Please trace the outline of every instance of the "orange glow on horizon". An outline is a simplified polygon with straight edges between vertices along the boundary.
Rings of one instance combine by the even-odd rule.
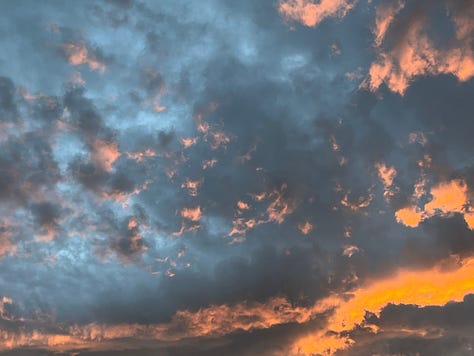
[[[295,306],[283,297],[275,297],[264,303],[254,302],[242,302],[237,304],[212,306],[196,311],[183,310],[176,313],[169,323],[144,325],[140,324],[118,324],[112,325],[100,324],[74,325],[65,330],[63,334],[43,334],[38,331],[27,333],[14,333],[0,332],[1,350],[6,350],[18,347],[37,346],[47,347],[52,350],[71,350],[77,348],[96,348],[105,343],[124,338],[135,338],[139,340],[173,341],[201,336],[219,336],[233,333],[239,330],[266,329],[278,325],[289,323],[305,323],[324,313],[332,311],[324,328],[296,339],[288,351],[288,355],[310,355],[314,354],[333,355],[338,350],[349,349],[355,342],[345,332],[351,331],[358,325],[368,328],[374,332],[380,331],[365,321],[366,310],[378,316],[384,307],[389,304],[413,304],[419,307],[432,306],[442,306],[449,302],[461,302],[466,295],[474,292],[474,257],[461,261],[457,261],[448,268],[443,264],[423,270],[400,270],[392,276],[367,282],[346,294],[339,295],[335,294],[317,301],[310,307]],[[4,297],[2,303],[13,303],[11,299]]]
[[[349,348],[355,342],[347,336],[342,336],[341,333],[351,330],[358,325],[372,327],[365,323],[365,315],[367,311],[371,312],[379,316],[382,309],[389,304],[413,304],[419,307],[434,306],[442,306],[449,302],[461,302],[465,296],[474,292],[474,258],[468,258],[450,269],[438,266],[425,270],[401,270],[393,276],[369,282],[348,294],[349,300],[342,296],[334,295],[317,302],[322,310],[326,305],[328,309],[334,308],[334,312],[329,318],[326,328],[302,337],[295,342],[292,348],[293,355],[310,355],[314,354],[333,355],[336,351]]]

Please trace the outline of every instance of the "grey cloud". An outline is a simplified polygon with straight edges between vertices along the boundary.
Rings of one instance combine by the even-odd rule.
[[[1,110],[0,114],[2,118],[2,121],[16,121],[18,113],[17,112],[17,108],[14,97],[14,92],[15,92],[13,83],[10,79],[5,77],[0,77],[0,102]]]

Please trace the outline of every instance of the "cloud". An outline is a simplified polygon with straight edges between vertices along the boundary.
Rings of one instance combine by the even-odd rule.
[[[70,64],[74,66],[79,66],[85,64],[87,64],[91,70],[95,70],[104,73],[106,70],[106,64],[102,63],[96,54],[91,54],[84,41],[81,41],[77,43],[67,43],[62,46]]]
[[[405,5],[404,1],[398,0],[400,1],[396,1],[386,2],[382,3],[376,7],[376,13],[375,26],[373,31],[375,38],[375,45],[380,46],[385,37],[387,31],[394,20],[396,15],[402,10]]]
[[[119,158],[121,154],[118,149],[116,144],[112,142],[107,142],[99,140],[96,140],[92,142],[92,150],[91,159],[94,163],[96,165],[105,171],[108,172],[112,171],[114,162]]]
[[[308,27],[315,27],[326,18],[331,17],[343,17],[354,7],[354,2],[346,0],[323,0],[317,3],[316,3],[311,0],[290,0],[286,1],[280,1],[278,10],[282,16],[289,20],[297,21]]]
[[[437,43],[430,37],[429,16],[430,6],[419,8],[397,15],[403,8],[404,2],[382,3],[377,9],[376,25],[374,30],[375,36],[375,45],[379,50],[378,59],[371,64],[367,83],[370,90],[377,90],[384,82],[390,90],[403,95],[413,80],[418,77],[428,75],[451,74],[461,81],[468,81],[474,74],[474,53],[470,41],[474,27],[466,15],[474,11],[473,5],[467,5],[462,12],[456,7],[457,1],[452,2],[456,5],[451,7],[448,1],[449,17],[455,28],[455,33],[448,46],[443,46]],[[390,26],[395,24],[397,20],[396,25],[405,27],[403,31],[398,30],[394,38],[389,37]],[[391,44],[385,45],[384,40],[387,36]]]
[[[17,111],[17,107],[15,102],[14,95],[15,90],[13,82],[8,78],[4,77],[0,77],[0,106],[1,110],[0,113],[2,120],[0,121],[16,121],[18,113]]]
[[[11,228],[7,224],[0,226],[0,257],[4,256],[5,255],[10,255],[14,254],[17,250],[17,246],[15,244],[11,239],[12,235]]]
[[[191,221],[199,221],[201,217],[201,210],[199,206],[195,208],[183,208],[183,210],[181,212],[181,216],[186,219],[188,219]]]
[[[424,220],[437,215],[447,217],[449,217],[456,213],[462,214],[468,227],[472,229],[472,208],[470,205],[467,193],[468,189],[464,180],[454,180],[446,182],[441,182],[437,185],[433,186],[430,191],[431,199],[422,209],[415,205],[405,207],[396,211],[395,215],[398,222],[410,227],[416,227]],[[415,186],[415,197],[420,195],[416,193],[416,187]]]
[[[79,353],[85,355],[290,355],[301,351],[343,355],[466,353],[472,327],[465,318],[473,313],[469,277],[474,244],[472,142],[473,84],[468,67],[472,35],[470,1],[254,1],[105,1],[92,4],[45,2],[40,6],[17,6],[4,1],[0,6],[9,15],[0,21],[1,30],[12,35],[2,37],[0,95],[0,288],[8,298],[0,302],[0,344],[10,354]],[[367,75],[362,87],[357,81]]]
[[[170,341],[207,336],[216,336],[257,329],[266,329],[277,325],[291,323],[303,323],[313,318],[315,314],[319,313],[318,307],[308,308],[293,306],[286,298],[276,297],[264,303],[252,302],[245,302],[233,305],[225,305],[213,306],[194,312],[183,310],[177,312],[169,323],[163,324],[126,324],[108,325],[102,324],[74,325],[58,334],[45,333],[39,330],[16,333],[5,331],[0,334],[0,339],[4,343],[0,348],[0,352],[20,347],[37,347],[57,351],[75,351],[83,349],[93,350],[100,349],[103,344],[110,349],[114,349],[114,341],[118,348],[124,347],[120,344],[124,339],[131,338],[138,340]],[[11,299],[4,297],[3,304],[12,303]],[[0,307],[0,314],[4,317],[3,309]]]
[[[417,227],[421,221],[423,221],[424,218],[423,213],[417,206],[410,206],[403,208],[396,211],[395,215],[397,222],[404,224],[405,226],[412,227]]]
[[[365,319],[367,311],[378,316],[384,307],[389,304],[412,304],[420,307],[429,306],[442,306],[451,301],[459,302],[463,300],[464,296],[474,292],[474,285],[470,277],[474,268],[474,260],[466,259],[456,266],[452,266],[450,270],[443,270],[441,265],[431,269],[414,271],[402,270],[385,279],[374,281],[351,292],[347,300],[338,296],[325,299],[317,302],[321,305],[334,306],[334,313],[329,316],[326,330],[318,331],[311,335],[305,336],[295,342],[292,348],[294,354],[302,353],[309,355],[318,353],[332,355],[338,350],[344,350],[350,348],[355,342],[348,336],[344,336],[344,332],[350,331],[358,325],[369,328],[373,327]]]

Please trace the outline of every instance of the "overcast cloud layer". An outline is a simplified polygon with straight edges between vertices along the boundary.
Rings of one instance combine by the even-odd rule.
[[[102,1],[6,0],[0,2],[0,207],[0,355],[261,355],[265,356],[328,355],[474,355],[474,2],[470,0],[201,0],[106,0]]]

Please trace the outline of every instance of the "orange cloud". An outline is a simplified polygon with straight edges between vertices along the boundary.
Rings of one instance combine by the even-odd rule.
[[[181,211],[181,216],[185,219],[187,219],[195,222],[200,220],[201,214],[201,210],[199,205],[198,207],[194,208],[183,208]]]
[[[395,216],[398,223],[401,223],[409,227],[416,227],[420,224],[419,223],[423,221],[423,212],[416,206],[410,206],[403,208],[396,211]]]
[[[129,219],[128,226],[127,226],[129,230],[131,230],[138,227],[138,221],[133,217]]]
[[[259,202],[264,200],[267,196],[267,193],[263,192],[259,194],[249,194],[253,199]]]
[[[437,215],[442,216],[450,216],[455,213],[459,213],[463,215],[467,225],[471,230],[474,227],[473,214],[468,197],[468,188],[465,182],[461,179],[457,179],[446,182],[442,182],[431,188],[430,193],[432,199],[421,209],[414,205],[403,208],[397,211],[395,215],[398,222],[410,227],[416,227],[424,220]],[[418,184],[422,184],[424,190],[424,180],[415,184],[415,197],[420,195]]]
[[[380,179],[384,185],[385,188],[392,186],[394,178],[396,177],[397,173],[397,172],[393,166],[387,166],[385,163],[381,162],[377,163],[375,167],[376,167],[378,171],[378,175]]]
[[[238,235],[242,235],[246,234],[247,231],[253,228],[261,223],[261,221],[257,221],[253,218],[246,219],[242,218],[237,218],[233,220],[233,225],[231,230],[228,234],[228,236]]]
[[[213,166],[219,161],[216,159],[209,159],[211,160],[207,160],[203,161],[202,165],[202,169],[205,170],[209,168],[215,167]]]
[[[238,201],[237,204],[238,209],[243,210],[248,210],[250,208],[248,204],[242,201]]]
[[[78,66],[83,64],[87,64],[91,70],[96,70],[102,73],[106,71],[106,66],[98,60],[95,56],[90,54],[86,45],[82,40],[81,42],[77,43],[68,43],[63,45],[64,50],[68,58],[69,63],[74,66]]]
[[[400,0],[393,2],[382,3],[376,7],[376,16],[375,27],[373,30],[375,37],[375,42],[376,46],[380,46],[390,25],[393,21],[396,14],[400,12],[403,8],[405,4]]]
[[[164,111],[168,108],[167,107],[159,104],[154,104],[153,106],[153,110],[159,113],[160,112]]]
[[[212,102],[207,105],[203,107],[198,109],[194,116],[194,120],[196,125],[197,130],[204,134],[207,133],[210,127],[208,123],[204,120],[204,117],[209,115],[213,112],[218,108],[218,104],[214,102]]]
[[[342,166],[347,163],[347,158],[342,155],[340,147],[334,135],[330,135],[329,140],[331,147],[334,152],[338,153],[336,157],[340,166]]]
[[[195,138],[181,138],[180,140],[184,148],[186,149],[194,145],[198,142],[198,137],[193,137]]]
[[[221,148],[221,147],[225,149],[227,145],[231,141],[231,137],[223,131],[211,126],[208,122],[204,120],[204,117],[214,112],[218,107],[217,103],[212,102],[208,105],[195,113],[194,118],[197,130],[203,134],[203,140],[210,145],[211,149],[215,150]],[[186,143],[182,141],[183,145]],[[193,143],[190,140],[189,143]]]
[[[393,182],[395,177],[396,177],[397,173],[396,169],[392,166],[387,166],[384,162],[380,162],[375,165],[378,172],[379,178],[383,184],[384,188],[384,196],[387,201],[389,201],[391,197],[395,194],[398,188],[393,186]]]
[[[297,225],[297,229],[303,234],[305,235],[309,234],[312,230],[313,229],[313,225],[310,222],[306,221]]]
[[[464,219],[467,225],[470,230],[474,230],[474,212],[467,212],[465,213],[464,214]]]
[[[10,255],[14,254],[17,250],[17,246],[16,245],[12,243],[11,239],[12,235],[10,231],[9,227],[4,224],[0,224],[0,257],[4,256],[5,255]]]
[[[382,309],[389,304],[413,304],[420,307],[431,306],[442,306],[451,301],[461,302],[466,294],[474,293],[474,257],[461,262],[454,269],[446,270],[439,266],[424,270],[401,270],[393,276],[371,282],[351,292],[349,296],[331,296],[317,302],[320,310],[333,307],[333,314],[329,317],[326,328],[305,336],[297,340],[292,347],[292,353],[296,355],[311,355],[315,354],[332,355],[338,350],[348,349],[355,342],[343,333],[353,329],[358,325],[371,328],[364,319],[367,311],[371,312],[379,316]]]
[[[388,6],[383,5],[377,9],[377,17],[374,32],[376,36],[375,45],[379,49],[379,58],[371,64],[367,82],[369,89],[375,91],[384,83],[394,92],[403,95],[410,84],[415,77],[427,75],[452,74],[461,81],[466,81],[474,76],[474,52],[470,44],[474,27],[472,17],[452,12],[451,17],[456,29],[456,38],[451,41],[450,48],[437,48],[427,34],[427,20],[421,17],[408,24],[404,35],[395,45],[392,49],[386,50],[380,48],[389,25],[393,21],[395,16],[401,9],[403,3],[399,2]]]
[[[349,197],[350,193],[350,192],[344,194],[344,196],[341,201],[341,205],[348,208],[353,211],[357,211],[364,208],[368,207],[371,203],[373,198],[374,198],[374,194],[371,192],[369,192],[369,195],[365,197],[364,196],[358,197],[357,201],[351,201]]]
[[[280,297],[270,299],[266,303],[254,302],[243,302],[233,305],[224,305],[212,306],[196,311],[180,310],[174,315],[169,323],[144,325],[140,324],[119,324],[111,325],[94,323],[85,325],[75,325],[64,330],[64,334],[44,334],[39,331],[34,331],[30,333],[9,333],[5,331],[0,331],[0,351],[14,348],[31,346],[44,347],[54,350],[93,349],[99,349],[101,345],[105,344],[109,346],[119,339],[130,338],[137,340],[173,341],[200,336],[218,336],[232,333],[240,330],[247,331],[255,329],[265,329],[277,325],[289,323],[303,323],[308,321],[321,311],[318,306],[309,308],[294,306],[287,299]]]
[[[266,329],[278,325],[290,323],[305,323],[331,310],[324,328],[296,339],[288,351],[287,355],[333,355],[336,351],[350,348],[354,343],[346,333],[359,325],[375,332],[376,328],[367,323],[365,317],[367,310],[379,316],[383,308],[389,304],[413,304],[420,307],[431,306],[442,306],[451,301],[461,302],[466,294],[474,293],[474,258],[468,258],[447,269],[445,264],[422,270],[400,270],[392,276],[368,282],[347,294],[340,295],[334,294],[315,302],[312,306],[306,307],[295,306],[283,297],[273,298],[264,303],[256,302],[242,302],[237,304],[212,306],[195,311],[183,310],[176,312],[169,323],[157,324],[98,324],[76,325],[66,328],[60,334],[45,334],[38,330],[27,333],[12,333],[0,331],[0,351],[21,347],[32,346],[64,351],[84,348],[97,349],[106,344],[109,348],[122,339],[172,341],[202,336],[219,336],[233,333],[240,330]],[[0,306],[13,301],[4,298]]]
[[[357,253],[361,250],[356,246],[352,245],[347,245],[343,246],[343,255],[349,257],[349,258],[356,253]]]
[[[205,138],[206,141],[210,143],[211,149],[215,150],[221,147],[226,148],[227,144],[230,143],[231,139],[230,138],[227,134],[222,131],[216,130],[210,130],[207,134]]]
[[[146,149],[145,151],[132,153],[127,152],[126,154],[128,158],[135,160],[137,163],[141,163],[145,158],[149,158],[157,156],[156,152],[151,149]]]
[[[326,18],[331,17],[336,17],[343,18],[353,7],[355,2],[348,0],[322,0],[317,3],[310,0],[283,0],[285,1],[280,1],[278,10],[285,19],[297,21],[308,27],[315,27]]]
[[[432,200],[424,206],[428,215],[435,215],[438,211],[444,214],[448,214],[456,212],[461,213],[464,209],[464,207],[467,203],[467,186],[463,180],[453,180],[449,182],[443,182],[431,189]]]
[[[201,184],[202,184],[202,180],[197,181],[193,181],[187,178],[186,179],[181,185],[181,188],[184,188],[188,190],[189,195],[193,196],[197,196],[198,194],[198,189]]]
[[[268,222],[274,221],[280,224],[284,221],[286,216],[292,213],[294,208],[289,201],[283,197],[283,195],[287,188],[287,184],[283,183],[279,191],[277,190],[274,191],[269,195],[274,198],[267,208]]]
[[[93,141],[92,145],[93,149],[91,155],[91,157],[95,164],[96,164],[104,170],[108,172],[112,171],[114,162],[119,158],[121,154],[118,148],[116,143],[112,142],[108,142],[97,139],[97,140]]]
[[[148,185],[154,181],[147,180],[139,187],[135,187],[134,191],[128,192],[122,191],[118,189],[117,190],[103,191],[101,193],[101,197],[105,199],[111,199],[120,204],[124,208],[128,207],[131,198],[135,195],[137,195],[144,191],[148,189]]]
[[[284,196],[287,188],[287,184],[283,183],[279,190],[276,189],[268,193],[254,194],[249,194],[252,198],[258,202],[262,202],[266,199],[270,200],[264,214],[261,214],[256,217],[241,217],[251,207],[242,201],[238,201],[236,213],[238,217],[233,220],[232,230],[228,233],[228,236],[239,235],[244,235],[249,230],[261,224],[267,224],[265,223],[275,222],[279,224],[283,223],[287,215],[291,214],[294,209],[294,203]]]

